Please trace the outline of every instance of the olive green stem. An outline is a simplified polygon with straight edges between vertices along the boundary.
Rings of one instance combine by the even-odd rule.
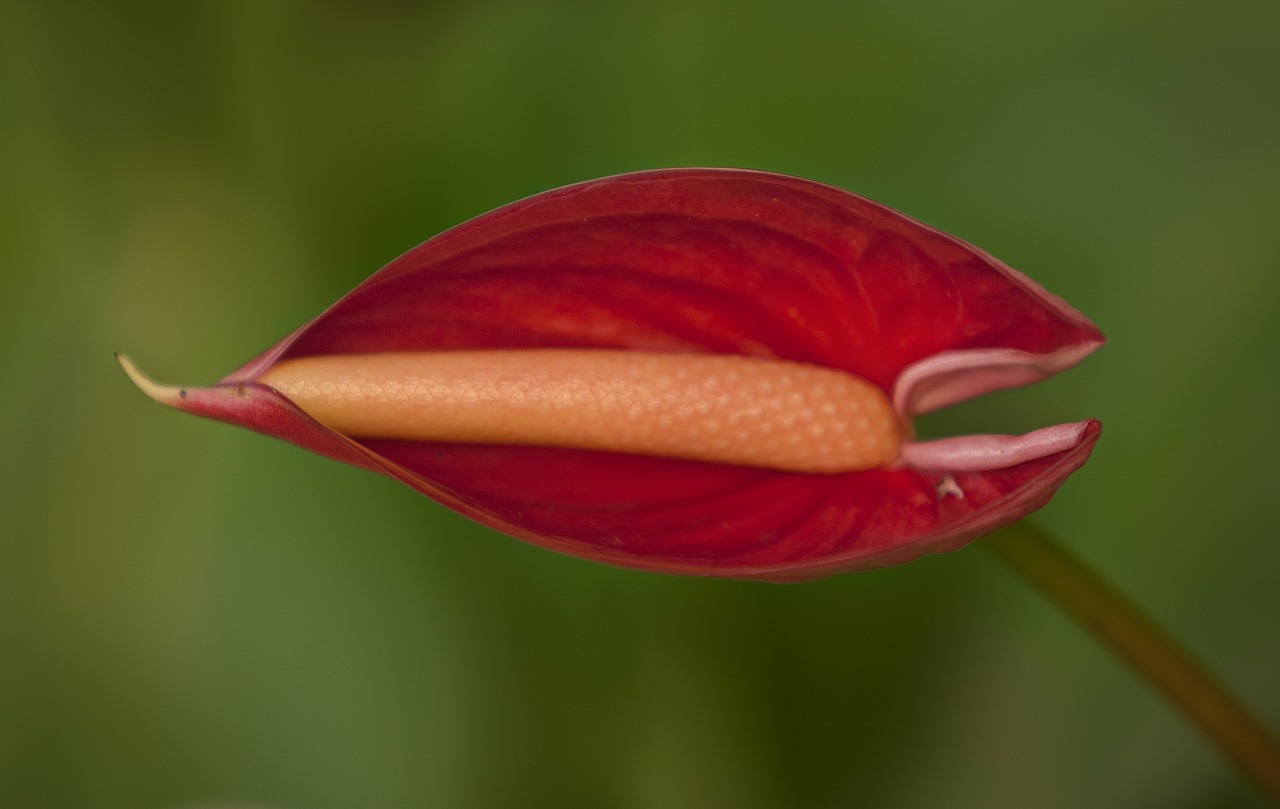
[[[993,534],[984,544],[1080,622],[1139,672],[1205,733],[1280,805],[1280,744],[1217,678],[1137,607],[1039,528],[1025,521]]]

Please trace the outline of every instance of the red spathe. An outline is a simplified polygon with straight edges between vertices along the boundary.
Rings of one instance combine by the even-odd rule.
[[[1096,420],[1049,428],[1024,438],[966,437],[909,445],[893,468],[829,475],[803,474],[681,460],[570,449],[358,439],[337,434],[309,418],[279,393],[254,381],[276,361],[313,355],[490,348],[591,347],[652,351],[733,353],[809,362],[858,374],[890,394],[904,418],[998,388],[1027,383],[1069,367],[1103,342],[1101,331],[1076,310],[981,250],[859,196],[825,185],[781,175],[731,169],[673,169],[622,175],[563,188],[508,205],[451,229],[394,260],[320,315],[214,386],[188,389],[165,403],[282,438],[321,453],[396,477],[450,507],[508,534],[580,557],[649,570],[784,581],[899,563],[928,552],[950,550],[1039,508],[1088,456],[1102,429]]]

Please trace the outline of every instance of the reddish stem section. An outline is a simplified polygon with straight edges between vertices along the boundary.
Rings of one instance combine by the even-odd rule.
[[[1041,530],[1025,521],[994,534],[985,545],[1110,647],[1195,724],[1273,800],[1280,804],[1280,743],[1234,695],[1194,657],[1140,609]]]

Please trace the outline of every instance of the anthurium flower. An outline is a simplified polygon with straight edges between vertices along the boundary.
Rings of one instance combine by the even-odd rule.
[[[1071,366],[1104,342],[1098,327],[1059,298],[981,250],[855,194],[799,178],[744,170],[672,169],[621,175],[550,191],[487,213],[425,242],[387,265],[317,317],[211,387],[158,386],[121,358],[138,386],[161,403],[279,437],[330,457],[396,478],[455,510],[506,533],[571,555],[648,570],[785,581],[903,562],[927,552],[950,550],[1039,508],[1087,458],[1101,431],[1097,420],[1048,427],[1023,436],[963,436],[931,441],[914,440],[913,417],[992,390],[1034,382]]]

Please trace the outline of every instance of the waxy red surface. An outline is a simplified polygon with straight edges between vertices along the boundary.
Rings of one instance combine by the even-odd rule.
[[[868,379],[892,396],[904,418],[997,388],[1033,381],[1070,366],[1102,343],[1103,335],[1084,316],[1028,279],[970,245],[859,196],[825,185],[782,175],[727,169],[672,169],[617,176],[551,191],[495,210],[437,236],[394,260],[320,315],[214,386],[188,389],[167,404],[283,438],[320,453],[393,476],[450,507],[513,536],[580,557],[649,570],[784,581],[903,562],[924,553],[954,549],[1045,504],[1067,476],[1085,462],[1101,431],[1095,420],[1047,429],[1039,439],[911,445],[894,467],[836,475],[811,475],[679,460],[568,449],[372,440],[340,435],[311,420],[281,395],[254,380],[281,359],[322,354],[518,347],[601,347],[652,351],[733,353],[796,360],[842,369]]]

